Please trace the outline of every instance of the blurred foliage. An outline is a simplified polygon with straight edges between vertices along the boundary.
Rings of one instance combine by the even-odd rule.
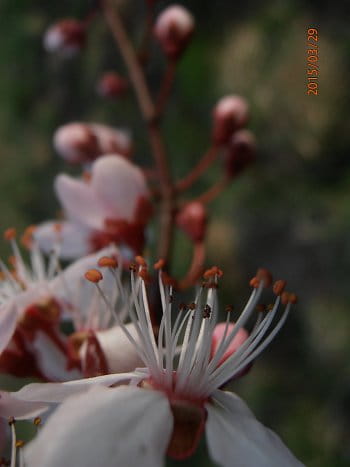
[[[350,130],[347,116],[350,49],[348,2],[273,0],[262,2],[250,0],[239,5],[235,2],[194,0],[186,4],[197,17],[198,27],[192,44],[179,67],[177,80],[164,124],[164,130],[174,173],[179,178],[194,164],[209,144],[211,111],[216,99],[225,93],[241,93],[251,104],[251,129],[255,132],[258,144],[258,161],[254,168],[237,180],[228,191],[211,205],[212,219],[208,236],[209,263],[218,263],[225,271],[221,300],[241,306],[249,292],[247,281],[258,266],[263,265],[286,279],[300,297],[300,303],[279,336],[249,374],[232,387],[247,401],[258,418],[281,435],[293,452],[309,467],[342,467],[350,464],[350,374],[348,360],[350,349],[349,289],[347,284],[350,262],[350,166],[348,160]],[[58,125],[73,120],[96,121],[131,128],[136,144],[136,161],[144,165],[150,165],[149,151],[143,125],[132,97],[115,102],[104,101],[95,94],[95,84],[102,71],[113,69],[124,71],[119,55],[103,23],[97,19],[92,25],[87,48],[79,57],[67,61],[46,54],[42,48],[43,30],[57,18],[85,15],[87,1],[47,2],[43,0],[3,0],[0,4],[0,95],[1,229],[14,225],[18,228],[53,217],[58,206],[52,190],[52,182],[57,171],[68,170],[51,149],[51,135]],[[319,96],[306,96],[306,33],[308,26],[319,29],[320,67]],[[136,40],[141,39],[139,24],[144,12],[143,2],[122,1],[121,6]],[[165,62],[155,45],[152,49],[152,65],[147,72],[153,88],[157,88]],[[189,260],[190,247],[179,234],[174,255],[176,270],[181,272]],[[198,194],[214,181],[218,171],[210,170],[194,188],[193,194]],[[210,465],[203,446],[195,458],[181,465]],[[8,256],[7,246],[2,244],[1,255]],[[159,10],[168,3],[160,1],[156,3]]]

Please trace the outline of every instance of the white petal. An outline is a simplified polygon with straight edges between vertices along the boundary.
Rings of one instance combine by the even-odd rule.
[[[48,407],[47,405],[42,403],[29,401],[25,401],[18,399],[10,393],[4,391],[0,391],[0,417],[8,418],[12,416],[18,419],[22,419],[33,418],[37,416],[47,409]]]
[[[49,381],[65,381],[79,378],[82,376],[80,371],[75,369],[67,370],[67,357],[49,336],[38,330],[32,343],[31,344],[31,350],[35,356],[36,362],[40,370]]]
[[[59,222],[60,228],[59,235],[56,229],[58,222],[52,221],[51,221],[40,224],[34,232],[34,236],[41,250],[47,253],[53,250],[54,247],[58,242],[60,246],[59,255],[62,259],[72,259],[87,255],[92,250],[89,242],[91,233],[91,229],[83,226],[81,224],[70,222]]]
[[[66,304],[72,305],[78,309],[79,313],[87,313],[89,308],[93,301],[93,297],[97,292],[96,287],[85,279],[84,275],[86,271],[92,268],[100,270],[104,277],[101,286],[104,293],[110,298],[113,303],[116,298],[116,291],[115,280],[112,274],[105,268],[99,268],[97,263],[101,257],[106,256],[117,255],[118,251],[116,247],[112,245],[97,252],[86,256],[76,261],[69,266],[60,274],[56,278],[50,282],[50,287],[54,296]],[[101,306],[101,300],[97,305]],[[101,308],[105,309],[103,303]]]
[[[114,326],[113,328],[105,331],[97,332],[96,335],[107,361],[109,371],[114,373],[131,371],[138,367],[144,366],[144,364],[137,353],[134,345],[129,340],[122,329],[118,326]],[[129,332],[136,341],[138,341],[138,337],[134,326],[132,323],[125,325]]]
[[[91,185],[100,201],[103,205],[108,217],[116,219],[124,219],[132,222],[139,197],[148,197],[148,192],[144,176],[141,170],[136,166],[121,156],[113,155],[107,155],[100,158],[93,164]]]
[[[5,308],[12,308],[14,312],[15,316],[19,317],[23,313],[26,308],[34,303],[44,302],[51,297],[51,293],[47,281],[42,281],[30,286],[27,290],[19,293],[15,296],[7,303]],[[2,312],[0,310],[0,315]]]
[[[303,465],[292,454],[277,435],[258,421],[245,403],[237,395],[218,390],[213,394],[212,403],[207,404],[208,417],[206,427],[206,433],[209,452],[214,461],[223,467],[256,467],[299,467]]]
[[[96,229],[101,229],[103,225],[104,216],[103,207],[96,196],[90,184],[81,180],[77,180],[72,177],[62,174],[55,178],[55,190],[60,201],[71,220]]]
[[[130,155],[132,148],[132,143],[131,138],[129,132],[124,130],[99,124],[90,124],[90,127],[93,131],[98,139],[99,146],[102,154],[106,154],[114,152],[119,152],[124,155]]]
[[[0,306],[0,354],[5,349],[13,334],[15,329],[18,316],[18,309],[13,299],[11,301],[7,303]]]
[[[29,384],[13,394],[16,398],[27,401],[35,401],[53,403],[61,402],[69,397],[86,391],[93,386],[104,386],[106,387],[117,384],[128,384],[132,378],[141,380],[142,376],[138,373],[128,373],[112,374],[60,383],[35,383]]]
[[[28,445],[24,452],[27,467],[37,466],[44,467],[81,466],[87,467],[106,466],[115,466],[132,467],[136,466],[151,467],[162,467],[173,424],[168,401],[162,393],[133,387],[124,386],[119,388],[96,388],[82,395],[70,398],[51,416],[34,441]]]

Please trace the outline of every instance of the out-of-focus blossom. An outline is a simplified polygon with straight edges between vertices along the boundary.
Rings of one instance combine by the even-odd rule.
[[[100,124],[91,124],[80,122],[74,122],[62,126],[57,129],[54,135],[53,140],[54,147],[58,154],[71,164],[83,164],[90,163],[100,156],[107,154],[116,153],[126,157],[130,157],[132,150],[132,142],[130,136],[126,131]]]
[[[225,160],[225,166],[226,174],[230,177],[235,177],[238,175],[250,165],[254,162],[255,158],[256,146],[255,139],[252,133],[248,130],[243,129],[236,132],[231,136],[227,146],[227,152]]]
[[[71,259],[97,251],[103,247],[112,243],[118,244],[125,252],[130,250],[136,254],[141,253],[144,243],[144,232],[152,211],[146,180],[140,168],[118,155],[107,155],[96,160],[92,166],[91,175],[88,180],[84,179],[78,179],[65,175],[59,175],[55,182],[55,190],[69,220],[61,222],[57,229],[57,222],[48,222],[41,224],[35,232],[35,236],[41,248],[47,252],[51,250],[53,245],[58,242],[60,246],[60,254],[62,258]]]
[[[231,136],[233,132],[245,126],[248,121],[248,106],[246,102],[241,96],[230,95],[222,98],[218,101],[213,111],[213,128],[212,133],[213,139],[216,144],[226,144]]]
[[[63,380],[80,377],[81,373],[77,369],[67,370],[67,364],[65,338],[60,332],[59,327],[61,316],[64,310],[64,305],[60,298],[62,284],[58,284],[55,279],[57,271],[57,251],[51,252],[47,265],[35,241],[32,242],[30,248],[30,266],[27,265],[23,259],[15,239],[15,232],[10,228],[5,234],[12,245],[13,252],[12,269],[8,269],[5,264],[1,262],[2,278],[0,285],[0,316],[1,324],[6,324],[11,315],[11,325],[0,331],[7,334],[7,343],[2,349],[0,360],[1,371],[20,376],[33,376],[49,380]]]
[[[49,52],[57,52],[67,57],[71,57],[81,50],[84,46],[86,41],[86,27],[84,23],[78,20],[69,18],[70,19],[61,20],[50,26],[45,33],[43,41],[45,49]]]
[[[171,5],[162,12],[161,12],[156,21],[154,29],[154,34],[160,43],[166,56],[172,59],[177,59],[182,54],[189,42],[194,30],[195,22],[192,14],[187,9],[180,5]]]
[[[184,231],[193,242],[199,242],[203,240],[205,235],[206,229],[207,219],[207,215],[205,207],[203,203],[197,202],[190,202],[183,207],[178,214],[176,218],[176,222],[179,227]]]
[[[132,275],[131,280],[134,309],[129,313],[140,339],[137,343],[123,326],[124,331],[139,353],[146,366],[129,374],[113,375],[78,382],[29,386],[17,396],[36,401],[38,397],[49,402],[63,402],[33,442],[26,447],[25,458],[28,466],[56,467],[66,464],[83,465],[89,467],[97,465],[135,465],[139,463],[147,467],[160,467],[164,465],[165,453],[177,459],[184,459],[194,452],[202,435],[205,430],[210,455],[217,464],[224,467],[232,466],[233,459],[239,459],[241,467],[289,467],[302,465],[273,432],[259,423],[244,402],[235,394],[219,389],[229,380],[235,377],[265,349],[282,327],[296,298],[293,294],[283,291],[285,283],[279,280],[274,286],[276,298],[271,309],[257,312],[258,318],[249,336],[243,327],[256,309],[264,288],[271,284],[271,277],[267,271],[261,269],[251,283],[255,289],[236,323],[230,321],[231,308],[229,306],[226,323],[217,328],[218,308],[216,287],[221,271],[215,267],[205,273],[206,282],[191,305],[181,304],[174,322],[172,316],[174,306],[172,289],[159,282],[163,315],[156,340],[153,332],[145,283],[143,279],[145,271],[142,264]],[[286,307],[276,321],[281,303]],[[130,386],[101,387],[126,383]],[[183,334],[183,342],[179,346],[179,338]]]
[[[103,97],[111,98],[115,98],[124,95],[128,88],[128,81],[122,76],[115,72],[105,72],[99,80],[97,86],[97,93]]]
[[[51,252],[47,266],[35,241],[31,242],[30,248],[31,268],[25,263],[12,233],[10,237],[14,253],[13,268],[11,272],[3,263],[1,264],[3,279],[0,284],[0,320],[1,346],[0,367],[2,371],[19,376],[34,376],[51,381],[75,379],[85,374],[86,358],[84,353],[79,353],[77,348],[73,358],[71,344],[79,334],[81,346],[86,340],[81,337],[97,336],[98,343],[100,333],[103,337],[99,347],[104,359],[109,354],[111,347],[115,350],[119,340],[114,343],[103,341],[104,330],[111,328],[109,332],[112,336],[114,321],[97,291],[86,282],[84,274],[87,269],[95,266],[101,255],[117,255],[116,247],[111,246],[94,255],[83,258],[61,271],[58,264],[57,251]],[[118,347],[120,368],[117,361],[107,367],[104,372],[113,371],[131,370],[135,368],[122,347]],[[117,300],[113,277],[106,272],[102,291],[112,303]],[[72,321],[75,333],[69,338],[59,331],[62,320]],[[90,367],[89,375],[93,374]],[[114,335],[119,334],[116,329]]]

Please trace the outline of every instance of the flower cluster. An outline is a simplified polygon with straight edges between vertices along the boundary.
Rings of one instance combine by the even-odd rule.
[[[0,261],[0,373],[39,380],[11,393],[0,390],[1,438],[12,438],[11,450],[4,449],[1,465],[11,456],[11,466],[46,467],[112,465],[162,467],[167,456],[180,460],[192,456],[205,433],[209,455],[220,466],[302,466],[275,433],[259,423],[239,396],[223,388],[248,372],[258,357],[280,331],[297,299],[296,295],[285,290],[286,282],[282,280],[273,283],[271,273],[261,268],[250,282],[252,293],[241,314],[237,314],[230,304],[225,309],[226,317],[221,323],[217,289],[223,272],[217,267],[205,269],[207,226],[209,222],[209,204],[255,160],[255,140],[248,128],[249,112],[247,101],[238,95],[223,96],[213,107],[208,149],[186,175],[176,181],[171,171],[161,122],[169,101],[177,65],[193,37],[195,26],[194,16],[183,6],[171,5],[157,15],[154,1],[145,1],[146,23],[143,47],[136,51],[119,14],[110,0],[97,1],[82,19],[64,19],[49,27],[44,37],[45,50],[71,59],[88,46],[89,30],[94,20],[104,19],[115,39],[129,75],[125,78],[118,68],[105,70],[95,86],[98,94],[106,99],[126,99],[130,87],[135,91],[147,131],[153,165],[141,167],[132,158],[139,148],[131,130],[94,122],[68,122],[57,129],[53,137],[53,146],[58,155],[77,170],[77,175],[58,174],[54,182],[54,190],[62,207],[62,216],[27,228],[19,244],[16,229],[8,228],[3,236],[13,251],[9,261]],[[153,39],[164,55],[165,68],[157,96],[153,95],[145,74]],[[185,273],[179,278],[171,263],[176,228],[183,232],[192,249],[192,258]],[[219,165],[219,178],[200,195],[193,197],[190,189],[214,163]],[[33,419],[39,433],[26,445],[16,437],[16,420]],[[192,301],[180,302],[180,293],[192,287],[197,287]],[[269,293],[273,296],[272,306],[261,305],[262,295]],[[144,258],[160,258],[151,270]]]

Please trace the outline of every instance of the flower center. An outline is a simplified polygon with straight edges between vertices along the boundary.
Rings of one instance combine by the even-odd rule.
[[[180,396],[167,388],[163,388],[158,384],[149,379],[143,381],[138,385],[145,389],[161,391],[165,393],[169,401],[170,408],[173,416],[173,431],[168,445],[167,454],[174,459],[182,460],[191,456],[196,450],[199,442],[203,433],[207,414],[204,405],[207,400],[196,400]],[[173,378],[176,379],[176,372],[174,372]]]

